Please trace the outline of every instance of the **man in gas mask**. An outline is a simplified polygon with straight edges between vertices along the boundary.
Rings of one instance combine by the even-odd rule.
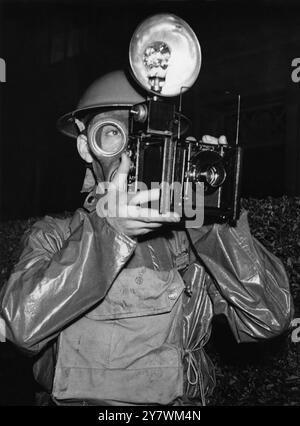
[[[287,277],[281,262],[264,248],[250,233],[246,214],[242,214],[236,227],[217,224],[193,230],[177,230],[178,214],[170,212],[163,215],[147,208],[147,202],[158,200],[159,190],[142,191],[128,198],[126,188],[130,162],[127,154],[128,130],[128,108],[144,99],[131,85],[122,72],[113,72],[99,79],[88,89],[77,109],[60,120],[59,126],[67,135],[76,136],[79,153],[89,166],[83,189],[89,192],[84,207],[76,211],[72,219],[55,219],[48,217],[36,223],[26,236],[22,255],[1,295],[1,314],[7,324],[7,337],[30,354],[37,356],[34,368],[35,378],[51,396],[56,404],[84,405],[105,404],[120,405],[151,404],[189,405],[204,404],[214,388],[214,369],[204,349],[210,335],[213,315],[225,315],[238,342],[251,342],[274,337],[289,329],[292,313],[292,304]],[[101,201],[105,196],[108,203],[114,199],[119,200],[114,215]],[[104,180],[108,182],[108,193],[103,184]],[[215,142],[214,138],[207,137],[207,142]]]

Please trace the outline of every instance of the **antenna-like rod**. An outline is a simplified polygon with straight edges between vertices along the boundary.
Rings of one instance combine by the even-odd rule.
[[[240,94],[238,94],[237,111],[237,119],[236,136],[236,145],[238,145],[239,139],[240,120],[240,108],[241,98]]]
[[[178,141],[180,139],[181,131],[181,124],[182,106],[182,98],[184,91],[190,89],[190,86],[181,86],[180,92],[179,105],[179,112],[178,110],[179,116],[179,122],[177,128],[177,137]]]

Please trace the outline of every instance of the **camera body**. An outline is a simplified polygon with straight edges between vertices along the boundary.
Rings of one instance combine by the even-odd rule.
[[[189,121],[186,117],[176,111],[174,103],[158,96],[152,96],[146,102],[134,105],[130,113],[129,126],[129,142],[128,146],[132,162],[129,178],[130,187],[137,191],[137,182],[143,182],[149,189],[160,183],[161,193],[158,209],[162,213],[181,209],[181,212],[185,213],[184,205],[188,204],[197,210],[195,193],[200,185],[204,195],[204,223],[227,222],[234,226],[239,215],[240,188],[241,176],[241,148],[231,144],[223,144],[211,145],[190,137],[186,138],[183,136],[187,129]]]

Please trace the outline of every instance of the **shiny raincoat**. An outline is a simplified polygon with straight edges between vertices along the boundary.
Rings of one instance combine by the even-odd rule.
[[[78,323],[84,327],[98,309],[101,315],[106,311],[105,302],[124,271],[139,271],[135,278],[137,285],[143,281],[143,271],[157,271],[158,275],[170,270],[180,270],[184,291],[180,287],[176,299],[176,316],[177,342],[182,368],[180,392],[170,397],[170,393],[165,394],[154,387],[154,392],[145,396],[145,401],[138,400],[139,392],[131,399],[130,394],[122,400],[86,397],[79,393],[77,398],[55,402],[65,404],[132,404],[136,403],[153,404],[204,404],[206,396],[213,390],[215,382],[213,366],[205,352],[204,347],[210,336],[213,315],[224,314],[227,318],[237,342],[251,342],[275,337],[289,328],[293,311],[287,276],[280,260],[267,251],[250,233],[246,212],[242,214],[237,226],[233,228],[226,224],[209,226],[187,231],[163,231],[139,242],[117,232],[109,226],[105,219],[99,218],[95,210],[96,198],[89,196],[83,209],[77,210],[72,218],[56,219],[49,217],[36,223],[23,239],[24,248],[20,259],[7,283],[1,291],[1,315],[6,321],[8,338],[28,353],[37,356],[33,371],[36,379],[51,395],[56,364],[59,360],[60,337],[72,335],[72,331]],[[142,332],[136,333],[128,350],[134,357],[135,349],[142,345],[143,353],[149,345]],[[163,312],[157,311],[144,330],[150,330],[155,319],[164,318]],[[97,384],[93,376],[88,383],[97,397]],[[151,377],[143,379],[143,388],[151,390]],[[64,372],[63,384],[68,388],[68,375]],[[154,309],[160,302],[156,295],[152,302]],[[95,335],[100,350],[102,335]],[[137,324],[146,316],[139,311]],[[77,376],[77,387],[85,380]],[[159,386],[170,386],[167,379]],[[128,304],[125,297],[121,302],[122,306]],[[159,354],[160,347],[151,350]],[[143,355],[137,352],[135,361]],[[103,333],[103,346],[106,341]],[[121,381],[122,370],[119,375]],[[175,324],[173,317],[171,323]]]

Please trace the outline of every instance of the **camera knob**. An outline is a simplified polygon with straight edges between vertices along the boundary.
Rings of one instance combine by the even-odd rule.
[[[196,168],[194,164],[192,164],[190,168],[186,173],[186,177],[188,180],[189,181],[195,183],[199,180],[198,179]]]
[[[148,114],[148,109],[146,104],[138,104],[133,106],[130,112],[133,116],[134,121],[138,122],[143,123],[146,121]]]
[[[132,163],[129,170],[128,177],[128,183],[131,184],[135,182],[136,172],[136,167],[134,163]]]

